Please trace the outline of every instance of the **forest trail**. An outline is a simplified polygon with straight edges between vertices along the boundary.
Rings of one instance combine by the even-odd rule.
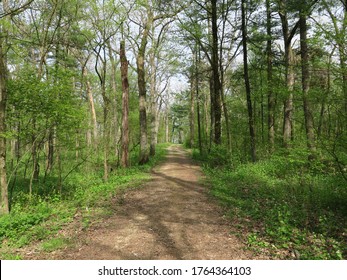
[[[202,174],[199,166],[194,163],[180,146],[174,145],[169,148],[166,160],[153,171],[153,179],[145,183],[143,187],[127,191],[123,195],[121,205],[117,206],[114,214],[90,227],[85,231],[80,233],[76,246],[66,249],[51,256],[56,259],[117,259],[121,260],[146,259],[176,259],[180,260],[193,259],[255,259],[259,257],[244,249],[244,245],[238,238],[231,234],[232,226],[223,216],[221,210],[206,192],[206,188],[199,183]]]

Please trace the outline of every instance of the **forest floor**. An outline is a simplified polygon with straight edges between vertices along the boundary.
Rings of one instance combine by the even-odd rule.
[[[76,225],[68,227],[61,232],[72,242],[64,248],[51,252],[37,251],[26,255],[25,259],[68,259],[72,260],[101,259],[119,260],[176,259],[180,260],[195,259],[269,259],[266,255],[258,255],[247,249],[245,243],[231,232],[238,232],[227,218],[223,216],[223,211],[208,193],[208,188],[201,183],[203,176],[199,166],[192,161],[187,153],[179,145],[174,145],[169,148],[168,154],[164,162],[155,168],[152,173],[152,179],[138,188],[130,189],[116,195],[112,202],[112,214],[94,221],[85,229],[76,229]]]

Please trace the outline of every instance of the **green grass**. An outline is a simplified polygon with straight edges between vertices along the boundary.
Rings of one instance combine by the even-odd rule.
[[[40,183],[40,188],[34,188],[35,192],[31,197],[26,192],[27,185],[20,186],[19,182],[13,198],[11,211],[9,215],[0,216],[0,257],[3,259],[17,259],[22,257],[15,255],[11,251],[21,248],[33,243],[38,242],[42,243],[41,249],[45,251],[53,251],[66,244],[66,240],[56,236],[63,227],[74,220],[74,216],[78,213],[82,215],[81,222],[84,228],[88,227],[95,219],[112,213],[111,202],[111,198],[127,189],[140,186],[145,182],[150,179],[150,170],[157,164],[164,159],[166,152],[167,144],[158,145],[157,153],[155,157],[151,158],[150,162],[142,166],[134,165],[127,169],[118,168],[111,173],[108,182],[102,181],[102,172],[86,172],[82,169],[71,174],[64,182],[62,188],[63,192],[60,195],[55,188],[51,188],[51,193],[48,188]],[[53,180],[48,180],[48,183],[51,187]]]
[[[43,251],[48,252],[52,252],[57,250],[63,248],[69,244],[69,242],[66,238],[58,237],[57,238],[53,238],[42,243],[42,247]]]
[[[251,247],[260,250],[266,248],[275,254],[281,252],[275,257],[286,258],[315,259],[347,259],[347,225],[346,221],[347,213],[347,192],[346,181],[337,173],[326,172],[320,162],[308,164],[304,155],[293,154],[285,157],[280,155],[255,163],[235,164],[227,163],[217,166],[208,159],[204,161],[204,169],[211,187],[211,194],[217,198],[225,208],[234,224],[250,232],[246,240]]]

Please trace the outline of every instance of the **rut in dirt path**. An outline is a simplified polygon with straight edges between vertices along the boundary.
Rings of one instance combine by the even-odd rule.
[[[76,250],[69,249],[60,257],[66,259],[212,259],[252,259],[256,258],[249,252],[244,250],[244,245],[234,236],[230,234],[231,226],[222,216],[221,211],[206,193],[206,188],[199,183],[202,174],[200,168],[191,160],[180,146],[170,146],[166,161],[153,171],[153,179],[141,188],[125,192],[123,202],[116,213],[102,222],[90,228],[81,236]]]

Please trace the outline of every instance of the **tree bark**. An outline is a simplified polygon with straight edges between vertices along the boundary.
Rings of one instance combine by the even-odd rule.
[[[307,36],[307,22],[305,12],[300,12],[300,39],[301,55],[302,77],[302,85],[303,99],[304,113],[305,123],[307,142],[307,146],[310,152],[310,157],[311,159],[315,157],[316,150],[315,137],[313,118],[312,110],[309,99],[310,82],[309,61],[308,51]]]
[[[86,91],[88,98],[90,114],[92,130],[93,139],[92,141],[94,149],[98,148],[97,147],[98,134],[97,127],[97,121],[95,108],[91,85],[87,75],[87,67],[84,67],[83,70],[83,77],[85,81]]]
[[[219,68],[218,45],[218,36],[217,13],[217,0],[211,0],[211,7],[212,15],[211,13],[212,36],[212,64],[213,86],[213,91],[214,99],[213,97],[214,117],[214,137],[213,142],[218,145],[221,144],[221,85],[219,73]]]
[[[8,190],[6,170],[6,138],[4,134],[6,133],[6,109],[7,89],[6,85],[7,79],[7,74],[6,57],[4,49],[4,44],[2,34],[2,27],[0,24],[0,185],[1,193],[0,210],[0,214],[9,214]]]
[[[284,110],[283,133],[283,146],[288,149],[291,145],[291,142],[293,138],[293,109],[294,111],[293,102],[293,92],[295,80],[294,63],[294,56],[291,44],[294,35],[299,25],[297,22],[290,32],[289,28],[287,15],[286,4],[284,0],[281,0],[279,14],[281,19],[283,36],[285,49],[285,57],[286,85],[288,93],[286,99],[284,103]]]
[[[165,115],[165,142],[168,143],[169,143],[170,139],[169,138],[169,110],[170,109],[166,108]]]
[[[106,65],[106,61],[102,60],[102,73],[98,72],[101,88],[101,93],[103,100],[103,125],[104,123],[103,132],[103,143],[104,161],[103,166],[104,164],[104,171],[103,180],[106,182],[108,179],[109,174],[108,165],[109,153],[110,143],[109,145],[110,137],[110,117],[109,119],[110,105],[111,103],[109,97],[107,96],[106,89],[106,71],[107,73]],[[95,67],[96,71],[97,69],[97,64]],[[104,48],[104,54],[105,52],[105,45]]]
[[[197,49],[195,55],[195,70],[194,68],[195,76],[195,88],[197,113],[198,134],[199,149],[201,155],[203,153],[202,142],[201,119],[200,105],[200,101],[199,82],[200,81],[199,66],[201,61],[200,60],[200,47],[197,47]]]
[[[109,164],[110,136],[111,129],[110,126],[111,122],[110,121],[111,101],[108,95],[107,96],[106,85],[107,64],[106,57],[106,41],[105,34],[103,34],[103,44],[99,46],[97,53],[96,51],[97,58],[95,62],[95,70],[98,76],[100,84],[101,90],[101,94],[103,101],[103,139],[102,137],[103,143],[103,147],[104,159],[103,163],[104,167],[104,172],[103,179],[105,182],[108,180],[109,172]],[[101,70],[98,66],[101,61]]]
[[[251,91],[249,78],[248,63],[247,37],[246,11],[246,4],[245,0],[242,0],[241,6],[242,14],[242,31],[243,51],[244,73],[244,77],[246,92],[247,102],[248,116],[250,139],[251,143],[250,152],[252,161],[255,162],[256,160],[256,149],[255,132],[254,125],[253,112],[251,96]]]
[[[273,75],[272,62],[273,58],[272,49],[272,36],[271,23],[271,19],[270,0],[266,0],[267,20],[267,84],[268,106],[268,132],[269,150],[270,154],[274,152],[275,142],[275,117],[274,113],[275,107],[275,100],[273,92]]]
[[[121,140],[122,138],[121,155],[121,164],[124,168],[129,166],[129,118],[128,120],[129,114],[129,93],[128,70],[128,62],[126,57],[125,48],[125,43],[123,40],[120,45],[120,54],[121,68],[122,90],[122,135]]]
[[[150,11],[148,11],[148,17],[142,33],[140,46],[138,51],[137,60],[138,87],[139,93],[139,109],[140,131],[140,147],[139,164],[142,165],[148,162],[149,158],[148,146],[147,131],[147,111],[146,106],[147,108],[146,100],[147,96],[145,74],[145,62],[146,46],[147,46],[150,29],[153,23],[153,13]]]
[[[150,128],[151,132],[150,143],[150,156],[154,156],[156,152],[157,136],[157,99],[158,95],[157,91],[157,87],[156,82],[157,84],[156,75],[157,75],[156,68],[156,48],[157,47],[153,46],[152,51],[150,55],[150,66],[151,70],[150,79],[150,112],[151,110],[150,119]],[[154,27],[152,27],[152,31],[154,34]]]
[[[190,92],[190,112],[189,116],[190,126],[189,144],[190,148],[193,148],[194,147],[195,127],[195,97],[197,85],[196,83],[197,81],[195,77],[196,74],[197,76],[197,73],[194,73],[194,70],[192,70],[190,80],[191,85]]]
[[[343,4],[344,4],[344,16],[341,35],[339,39],[340,41],[338,45],[339,51],[340,60],[340,64],[342,75],[343,85],[344,107],[344,112],[346,116],[347,114],[347,62],[346,43],[346,39],[347,19],[347,0],[345,0]],[[347,130],[347,123],[345,120],[345,127]]]
[[[104,116],[104,133],[103,137],[104,145],[104,171],[103,180],[106,182],[108,180],[109,174],[109,164],[110,140],[110,120],[109,116],[110,108],[110,103],[109,99],[105,99],[104,102],[103,114]],[[105,88],[101,90],[105,92]]]
[[[112,91],[111,99],[112,107],[112,121],[110,127],[110,137],[111,137],[110,141],[112,141],[114,145],[114,148],[115,156],[118,157],[118,147],[117,147],[119,139],[119,129],[118,122],[117,101],[117,93],[116,72],[117,67],[116,63],[115,58],[114,58],[111,44],[109,39],[108,43],[109,57],[111,64],[110,87]]]
[[[232,149],[232,148],[231,125],[229,117],[229,113],[224,90],[225,84],[225,73],[226,69],[224,69],[223,64],[223,53],[224,47],[223,43],[225,39],[226,35],[226,24],[228,20],[229,8],[226,8],[226,12],[222,12],[222,26],[220,43],[219,48],[219,67],[220,75],[221,99],[225,122],[225,127],[227,139],[227,148],[229,155],[231,155]],[[223,0],[223,5],[228,5],[227,1]]]

